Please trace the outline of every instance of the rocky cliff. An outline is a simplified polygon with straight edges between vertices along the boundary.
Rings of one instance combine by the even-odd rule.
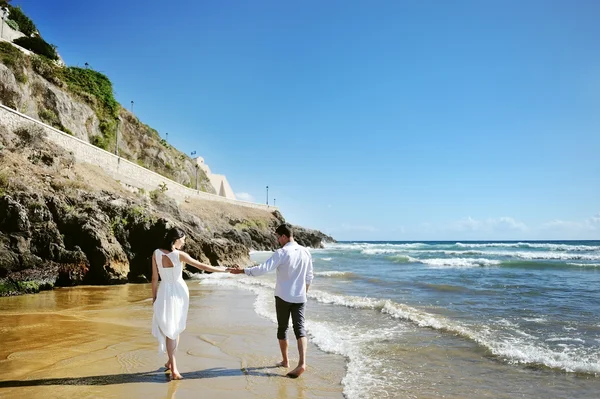
[[[124,186],[109,177],[99,167],[75,162],[73,155],[47,141],[42,130],[34,124],[13,130],[0,121],[0,296],[34,292],[52,287],[82,284],[112,284],[149,281],[151,273],[151,255],[169,227],[178,226],[187,232],[186,251],[199,260],[216,265],[249,264],[249,250],[274,250],[277,245],[273,230],[285,220],[280,213],[212,201],[193,200],[178,204],[162,190],[147,192]],[[155,130],[144,124],[115,101],[111,84],[107,77],[93,70],[62,66],[38,55],[27,55],[7,42],[0,42],[0,103],[111,152],[117,147],[121,156],[189,187],[195,187],[197,173],[199,190],[215,193],[202,169],[197,170],[192,159],[169,145]],[[296,228],[296,240],[307,246],[320,247],[324,241],[334,241],[318,231]]]
[[[0,124],[0,295],[11,295],[38,291],[56,286],[67,286],[81,284],[114,284],[130,282],[148,282],[151,275],[151,254],[161,241],[167,229],[177,225],[187,232],[186,251],[199,260],[216,265],[247,265],[249,261],[249,250],[274,250],[277,245],[274,235],[275,227],[285,221],[279,211],[272,212],[212,201],[195,200],[179,204],[158,190],[150,193],[125,187],[104,174],[102,170],[89,164],[75,162],[73,156],[44,139],[42,130],[34,125],[13,132]],[[296,227],[296,239],[303,245],[319,248],[323,242],[334,240],[320,232]]]

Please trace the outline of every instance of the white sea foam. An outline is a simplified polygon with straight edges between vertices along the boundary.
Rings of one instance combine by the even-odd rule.
[[[386,338],[390,333],[384,329],[376,328],[365,331],[359,331],[351,325],[335,325],[325,322],[319,322],[308,320],[306,324],[307,330],[312,342],[323,351],[342,355],[348,359],[346,373],[342,381],[345,396],[349,398],[360,398],[365,397],[366,393],[385,387],[385,381],[379,376],[371,372],[377,365],[377,361],[364,351],[370,341],[376,341]],[[227,278],[230,276],[208,276],[200,278],[202,284],[210,284],[222,286],[227,286],[249,290],[257,295],[254,305],[255,313],[276,323],[276,315],[272,308],[273,283],[250,278]],[[324,293],[317,291],[312,293],[310,297],[334,301],[344,301],[334,296],[329,297]]]
[[[457,242],[455,245],[459,247],[472,248],[500,247],[509,248],[522,248],[545,249],[552,251],[596,251],[600,250],[600,246],[584,245],[555,244],[553,243],[529,243],[525,242],[511,243],[465,243]]]
[[[326,257],[324,258],[320,258],[321,260],[326,261],[330,261],[333,259],[330,257]]]
[[[398,304],[388,301],[381,312],[389,314],[393,317],[410,321],[421,327],[427,327],[458,334],[470,339],[489,350],[495,355],[505,358],[509,363],[524,364],[542,364],[548,367],[560,369],[570,372],[600,373],[600,353],[583,347],[567,348],[561,351],[542,345],[536,341],[535,337],[522,331],[512,331],[522,337],[506,333],[500,334],[486,326],[477,331],[473,326],[465,326],[440,316],[426,313],[405,305]]]
[[[315,276],[334,277],[338,277],[351,276],[355,274],[351,272],[341,271],[323,271],[321,272],[315,272],[314,274]]]
[[[493,260],[482,258],[472,259],[474,258],[436,258],[434,259],[416,259],[418,262],[429,265],[435,267],[445,267],[462,268],[466,268],[486,266],[493,266],[497,265],[502,262],[498,260]]]
[[[523,320],[530,322],[541,323],[546,323],[547,321],[547,319],[538,317],[536,318],[528,318],[524,317]]]
[[[583,267],[600,267],[600,263],[566,263],[569,265]]]
[[[585,342],[584,340],[580,338],[564,337],[552,337],[554,338],[549,338],[545,340],[548,342],[567,341],[583,343]]]
[[[384,313],[393,318],[408,321],[418,326],[444,331],[465,337],[488,349],[491,353],[515,364],[539,364],[569,372],[600,373],[600,352],[580,345],[570,345],[560,346],[550,341],[546,344],[535,337],[519,329],[518,324],[504,320],[496,324],[502,329],[494,328],[490,325],[474,326],[451,320],[443,316],[430,313],[385,299],[339,295],[317,290],[309,291],[309,297],[321,303],[360,309],[370,309]],[[345,341],[347,332],[344,326],[335,326],[322,323],[311,323],[306,325],[311,329],[310,334],[314,334],[314,340],[319,341],[323,350],[341,354],[349,358],[348,373],[344,380],[344,392],[351,398],[360,397],[360,392],[365,392],[360,384],[370,388],[377,383],[377,378],[369,373],[369,363],[373,360],[350,344],[346,345],[337,341]],[[203,283],[233,286],[251,290],[257,294],[255,309],[258,314],[275,321],[273,310],[265,306],[272,297],[273,282],[249,278],[216,278],[212,275],[201,279]],[[572,338],[571,342],[579,342],[576,338]],[[565,327],[567,331],[575,328]],[[373,339],[373,335],[364,339]],[[342,331],[341,336],[335,335]]]
[[[425,248],[431,247],[432,245],[424,243],[406,243],[402,244],[384,243],[324,243],[324,250],[331,251],[368,251],[367,254],[371,251],[386,250],[406,249]]]
[[[359,251],[366,251],[367,254],[391,253],[395,250],[405,250],[410,249],[417,250],[421,249],[426,250],[434,250],[451,249],[452,247],[485,249],[486,248],[510,248],[533,249],[544,249],[559,252],[563,251],[580,252],[589,252],[600,251],[600,246],[596,245],[576,245],[553,243],[536,243],[526,242],[508,243],[504,242],[482,243],[465,243],[461,242],[451,243],[423,243],[419,242],[413,243],[370,243],[359,242],[355,243],[324,243],[324,250]]]
[[[409,253],[414,256],[418,257],[427,254],[432,254],[441,253],[445,255],[456,256],[475,255],[488,257],[492,256],[495,257],[514,258],[526,260],[586,260],[593,261],[600,260],[600,254],[593,253],[589,254],[562,252],[544,252],[522,251],[461,251],[439,250],[409,251],[399,250],[394,253]],[[574,264],[578,266],[589,266],[589,264]]]

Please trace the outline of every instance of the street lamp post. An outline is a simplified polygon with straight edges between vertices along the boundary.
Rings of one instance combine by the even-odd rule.
[[[268,192],[269,188],[270,187],[266,186],[266,204],[268,207]]]
[[[199,165],[197,164],[195,166],[196,176],[195,183],[196,189],[198,192],[198,173]]]
[[[133,113],[133,110],[134,102],[135,101],[131,100],[131,113]]]
[[[119,156],[119,144],[118,139],[119,141],[119,131],[120,121],[120,117],[117,118],[116,135],[115,154],[117,156]]]
[[[276,200],[274,197],[273,201],[273,205],[276,206]]]

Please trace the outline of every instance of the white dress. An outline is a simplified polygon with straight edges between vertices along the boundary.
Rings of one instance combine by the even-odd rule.
[[[182,277],[182,270],[183,266],[179,258],[179,251],[175,250],[167,254],[158,249],[152,254],[155,258],[161,280],[158,288],[157,297],[154,303],[153,308],[152,334],[159,340],[159,351],[166,352],[166,337],[176,340],[181,332],[185,330],[189,303],[189,292],[187,286]],[[167,256],[173,265],[173,267],[164,268],[162,262],[163,256]]]

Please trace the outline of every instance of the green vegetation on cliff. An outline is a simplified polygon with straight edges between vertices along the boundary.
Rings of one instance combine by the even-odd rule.
[[[9,4],[5,4],[9,11],[9,19],[15,22],[18,26],[18,30],[27,36],[31,36],[33,34],[37,32],[37,28],[31,19],[25,15],[25,14],[19,6],[14,7]]]
[[[36,55],[28,56],[7,42],[0,42],[0,63],[5,65],[13,74],[19,85],[15,86],[8,81],[0,81],[0,103],[25,113],[69,134],[73,134],[74,125],[87,132],[85,139],[94,145],[110,152],[115,152],[118,128],[120,156],[191,188],[196,188],[196,172],[198,183],[198,189],[205,192],[215,193],[205,173],[201,170],[196,171],[194,162],[190,157],[174,148],[161,138],[156,130],[141,122],[132,114],[123,108],[115,99],[112,84],[107,76],[90,68],[68,67],[60,65],[44,56]],[[71,124],[64,121],[71,116],[60,113],[67,109],[73,109],[79,103],[85,103],[95,115],[97,121],[87,116],[81,119],[71,120]],[[53,89],[49,84],[64,92],[72,103],[58,106],[57,90]],[[32,103],[32,99],[37,104],[32,113],[20,108]]]

